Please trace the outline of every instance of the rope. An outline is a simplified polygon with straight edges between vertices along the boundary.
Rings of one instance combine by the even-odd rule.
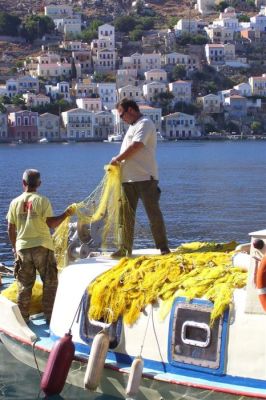
[[[164,372],[166,372],[166,366],[162,356],[161,350],[157,334],[155,328],[154,318],[153,311],[153,307],[151,311],[152,315],[152,324],[155,337],[157,344],[158,349],[162,364]]]
[[[150,318],[152,311],[152,307],[151,305],[151,309],[149,313],[147,322],[145,331],[143,339],[140,350],[140,355],[139,353],[140,357],[142,355],[142,351],[143,351],[144,344],[146,337],[147,332]]]
[[[83,300],[83,295],[79,303],[78,308],[77,308],[75,313],[74,316],[74,317],[70,326],[68,333],[71,334],[72,327],[75,321],[76,317],[77,317],[76,323],[77,322],[78,322],[80,317],[81,309],[82,302]]]
[[[41,376],[41,371],[40,371],[36,355],[35,350],[35,346],[37,342],[40,339],[36,338],[33,342],[32,348],[33,352],[33,355],[36,367],[41,378],[42,374]]]

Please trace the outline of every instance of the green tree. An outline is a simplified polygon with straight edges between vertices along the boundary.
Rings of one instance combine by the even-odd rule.
[[[11,100],[12,101],[12,105],[13,104],[16,106],[20,106],[25,105],[25,100],[20,96],[22,95],[16,94],[18,95],[13,96]]]
[[[258,133],[262,133],[263,129],[263,126],[261,122],[259,121],[253,121],[251,124],[251,129],[253,133],[258,134]]]
[[[72,56],[71,63],[71,77],[72,79],[76,79],[77,77],[77,72],[75,64],[75,61],[73,57]]]
[[[250,22],[250,18],[249,16],[245,14],[242,14],[238,16],[238,21],[241,22]]]
[[[9,96],[3,95],[5,96],[0,96],[0,103],[5,104],[11,104],[11,100]]]
[[[26,19],[21,30],[21,34],[24,38],[30,42],[32,42],[36,39],[39,38],[48,33],[52,33],[54,30],[55,26],[53,21],[50,17],[46,16],[35,15],[31,15],[26,18]]]
[[[101,82],[116,82],[116,76],[114,74],[110,73],[105,74],[103,73],[98,72],[94,72],[93,77],[93,81],[96,82],[100,83]]]
[[[128,33],[133,30],[137,24],[135,18],[132,16],[120,16],[115,19],[114,24],[116,30],[121,32]]]
[[[176,112],[180,112],[188,114],[193,115],[199,112],[199,108],[195,105],[190,103],[187,103],[180,101],[174,104],[173,111]]]
[[[88,42],[89,42],[98,37],[98,27],[104,23],[100,20],[98,19],[94,19],[89,25],[89,27],[82,31],[81,36],[81,38]]]
[[[135,29],[129,33],[129,36],[130,40],[134,41],[138,41],[141,40],[141,39],[143,35],[143,30],[139,29]]]
[[[21,23],[21,22],[20,18],[4,12],[0,12],[0,35],[4,35],[17,36],[18,34],[18,29]]]
[[[229,7],[229,3],[226,1],[221,1],[220,3],[216,5],[216,10],[222,12],[228,7]]]
[[[172,72],[172,76],[171,77],[173,81],[180,80],[182,80],[186,78],[186,70],[185,66],[181,65],[176,65],[173,70]]]
[[[168,92],[164,92],[162,93],[158,93],[158,94],[154,96],[154,104],[159,107],[162,108],[162,114],[165,115],[171,112],[171,105],[174,98],[174,96],[172,93]]]
[[[205,133],[209,133],[215,131],[216,128],[214,124],[209,123],[205,123],[204,126],[204,131]]]
[[[5,113],[6,112],[6,108],[3,103],[2,104],[0,100],[0,113]]]
[[[143,30],[150,30],[154,28],[154,21],[155,21],[153,17],[142,17],[135,20],[137,24],[141,26]]]
[[[178,17],[171,16],[168,21],[169,21],[168,24],[169,28],[172,29],[177,23],[179,19]]]
[[[199,35],[190,34],[192,33],[185,32],[177,38],[177,43],[180,45],[184,46],[188,44],[193,44],[202,45],[208,43],[208,39],[206,36],[198,34]]]
[[[13,75],[17,73],[17,68],[15,67],[11,67],[10,69],[10,73]]]

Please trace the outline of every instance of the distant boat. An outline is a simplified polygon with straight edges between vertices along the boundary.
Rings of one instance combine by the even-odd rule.
[[[42,144],[47,143],[48,143],[48,139],[45,137],[43,138],[41,138],[38,142]]]
[[[109,135],[108,138],[108,142],[122,142],[123,139],[123,135],[119,134],[112,134],[114,135]]]

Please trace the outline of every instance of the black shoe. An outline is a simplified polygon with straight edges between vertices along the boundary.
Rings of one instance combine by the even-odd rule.
[[[121,248],[116,251],[110,254],[111,258],[120,258],[128,256],[132,255],[131,254],[128,250],[124,248]]]
[[[161,253],[161,255],[166,255],[172,252],[170,250],[167,246],[166,248],[162,248],[160,249]]]

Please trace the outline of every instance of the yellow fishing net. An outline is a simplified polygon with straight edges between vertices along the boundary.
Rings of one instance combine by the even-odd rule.
[[[65,258],[69,240],[70,223],[75,219],[79,225],[87,226],[89,231],[93,225],[101,237],[101,249],[113,248],[117,248],[119,244],[118,242],[121,234],[120,230],[122,222],[121,219],[121,206],[126,212],[126,218],[131,218],[130,206],[126,202],[125,198],[122,194],[121,187],[120,166],[107,165],[105,168],[105,174],[102,180],[95,190],[84,200],[78,203],[71,204],[68,208],[74,210],[74,216],[66,218],[56,230],[53,236],[55,247],[55,254],[59,271],[65,266]]]
[[[43,309],[42,306],[42,298],[43,286],[41,282],[36,281],[33,287],[29,311],[30,315],[41,313]],[[2,295],[11,301],[15,303],[17,303],[18,288],[16,280],[6,289],[1,292],[1,296]]]
[[[89,318],[97,320],[103,319],[109,322],[115,322],[122,315],[125,323],[131,325],[135,322],[146,305],[162,299],[160,314],[163,319],[170,310],[173,301],[176,296],[186,297],[188,301],[194,298],[204,298],[212,301],[214,305],[211,315],[211,325],[217,317],[221,316],[230,303],[234,289],[244,287],[247,279],[247,273],[244,269],[232,267],[231,263],[232,251],[236,246],[235,242],[224,244],[197,242],[183,245],[167,256],[143,256],[136,258],[122,258],[116,266],[99,277],[88,288],[90,300]]]

